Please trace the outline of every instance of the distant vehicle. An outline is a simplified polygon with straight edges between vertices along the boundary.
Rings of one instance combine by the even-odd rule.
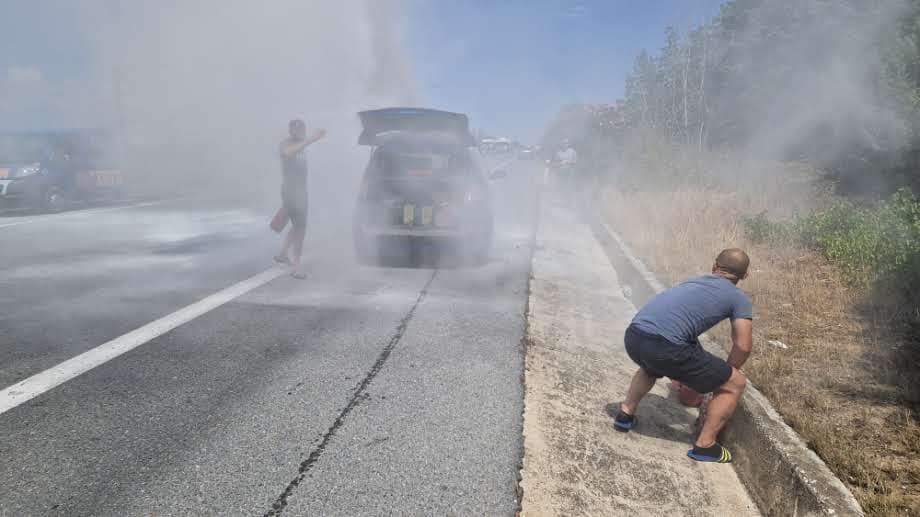
[[[39,132],[17,133],[0,133],[0,204],[7,206],[34,207],[54,212],[75,201],[84,201],[119,194],[125,182],[122,173],[114,163],[112,137],[107,131],[96,129],[80,129]]]
[[[479,147],[482,154],[487,155],[502,155],[511,153],[514,148],[513,142],[506,138],[486,138],[480,141]]]
[[[537,157],[537,151],[534,147],[530,146],[521,146],[519,150],[517,155],[519,159],[533,159]]]
[[[476,259],[484,259],[491,249],[493,216],[488,182],[477,160],[476,142],[470,133],[467,115],[421,108],[390,108],[358,113],[364,129],[358,144],[374,147],[364,174],[357,202],[354,226],[354,241],[357,258],[364,263],[376,262],[380,255],[391,250],[393,246],[410,246],[417,240],[439,241],[458,246],[458,250],[470,252]],[[506,175],[505,171],[493,171],[489,179],[496,179]]]

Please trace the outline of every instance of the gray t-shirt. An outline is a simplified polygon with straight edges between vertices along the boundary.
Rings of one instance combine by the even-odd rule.
[[[637,313],[632,322],[640,331],[660,336],[676,344],[695,344],[699,336],[724,319],[753,319],[752,303],[748,297],[730,281],[722,277],[714,275],[706,275],[690,279],[657,295]]]

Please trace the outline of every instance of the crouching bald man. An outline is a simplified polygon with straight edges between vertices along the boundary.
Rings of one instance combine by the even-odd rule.
[[[718,433],[733,413],[746,385],[746,379],[740,369],[750,355],[752,347],[752,302],[735,284],[747,276],[750,259],[741,249],[726,249],[719,254],[712,267],[712,274],[691,279],[660,293],[639,311],[625,333],[625,347],[629,356],[639,367],[632,379],[626,398],[614,420],[615,430],[627,432],[636,425],[636,410],[641,400],[661,377],[668,377],[685,384],[699,393],[713,393],[702,428],[688,456],[697,461],[727,463],[731,461],[731,453],[716,441]],[[733,345],[727,361],[713,355],[703,349],[698,340],[699,336],[727,317],[731,321]]]

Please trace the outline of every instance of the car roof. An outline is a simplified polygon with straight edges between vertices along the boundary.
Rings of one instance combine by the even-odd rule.
[[[408,133],[415,133],[421,135],[440,135],[437,137],[452,137],[455,142],[470,147],[476,147],[476,141],[470,133],[468,117],[464,114],[426,108],[396,107],[364,111],[358,113],[363,130],[359,138],[359,145],[379,145],[389,138],[391,133],[403,134]]]

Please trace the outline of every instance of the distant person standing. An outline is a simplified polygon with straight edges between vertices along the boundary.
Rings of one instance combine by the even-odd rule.
[[[563,148],[558,151],[556,155],[557,165],[557,182],[559,187],[567,190],[567,195],[572,196],[573,204],[575,201],[575,174],[578,161],[578,154],[572,145],[566,140],[563,144]]]
[[[280,153],[282,172],[281,196],[283,205],[292,225],[283,241],[280,253],[274,258],[277,262],[292,265],[292,277],[302,280],[305,276],[301,266],[302,251],[306,231],[308,208],[308,193],[307,189],[308,167],[306,148],[324,137],[326,133],[321,128],[308,138],[306,132],[306,126],[303,120],[296,119],[289,122],[289,136],[281,142]],[[293,251],[293,256],[289,256],[289,251]]]
[[[736,248],[721,251],[712,267],[712,274],[690,279],[657,295],[639,311],[626,331],[624,340],[627,353],[639,367],[632,379],[626,398],[621,404],[614,422],[615,430],[627,432],[636,425],[635,413],[642,398],[651,390],[657,379],[666,376],[688,386],[699,393],[713,393],[701,430],[688,454],[693,460],[723,463],[731,462],[732,457],[729,451],[716,442],[718,433],[733,413],[746,385],[746,378],[740,370],[752,351],[752,302],[735,284],[747,277],[750,260],[744,251]],[[697,337],[724,319],[731,321],[733,346],[726,361],[704,350]]]
[[[564,148],[557,153],[557,158],[560,165],[565,168],[574,168],[577,164],[578,157],[576,151],[570,144],[566,143]]]

